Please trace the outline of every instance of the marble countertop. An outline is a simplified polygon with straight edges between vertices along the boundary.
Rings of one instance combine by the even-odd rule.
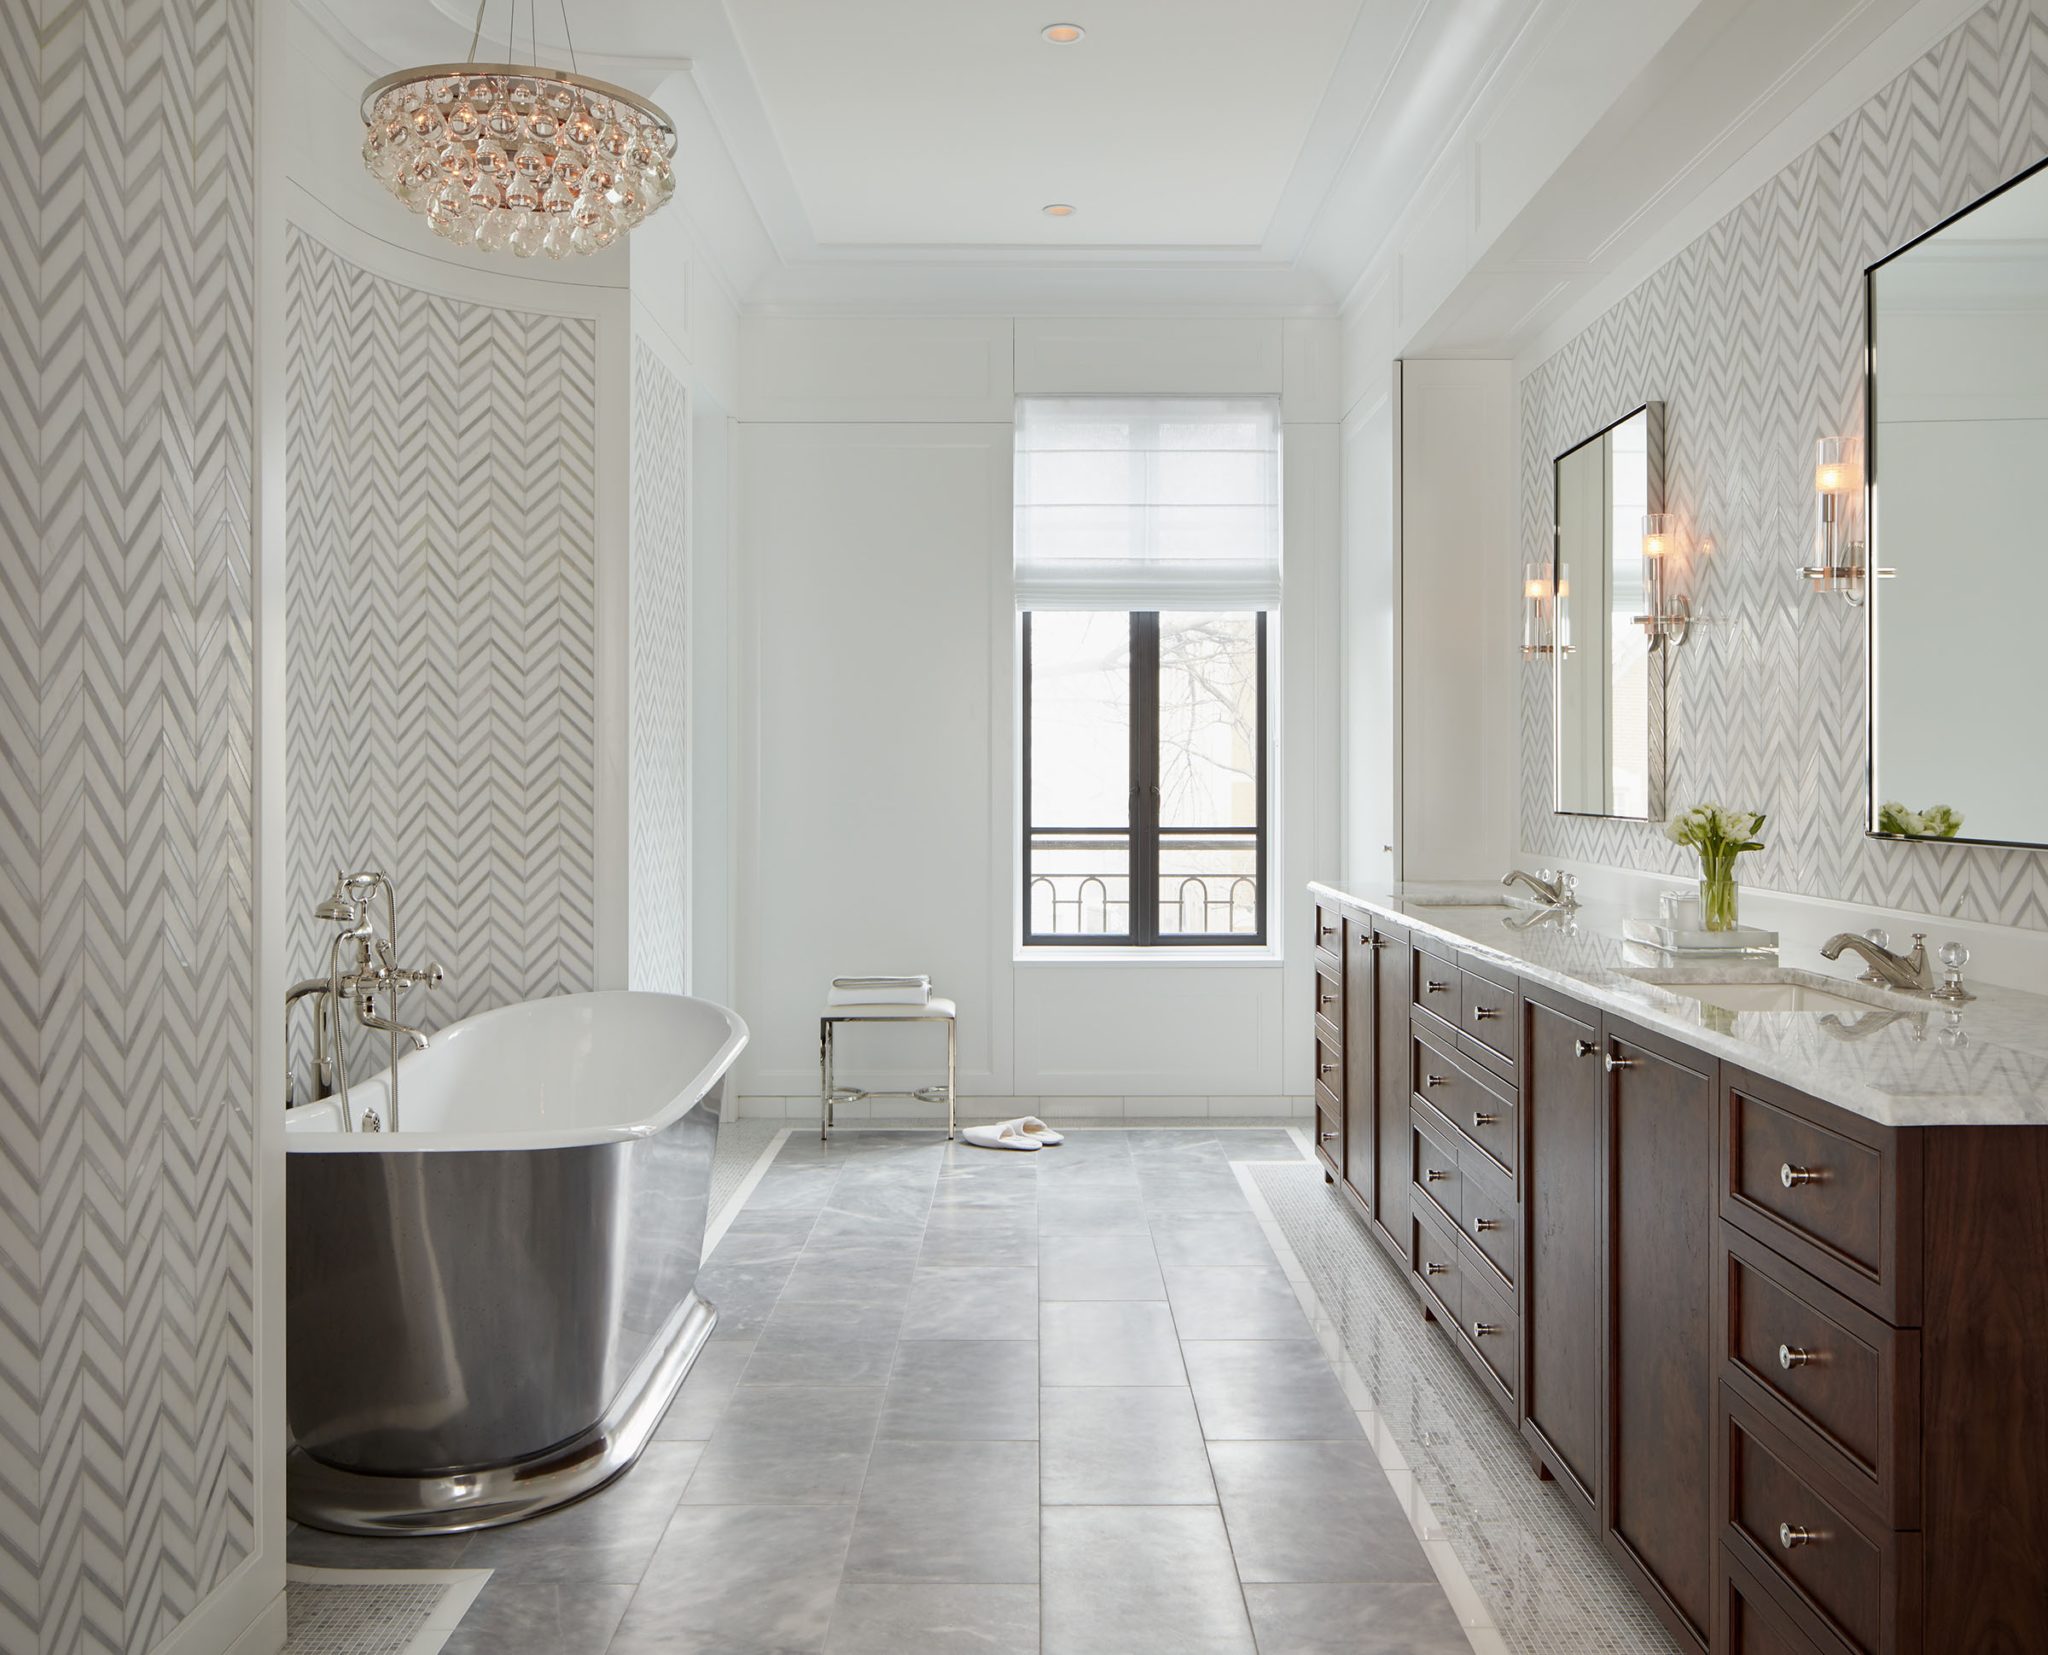
[[[1507,966],[1527,980],[1543,983],[1886,1126],[2048,1125],[2048,997],[1972,982],[1978,1000],[1956,1007],[1860,984],[1847,967],[1762,956],[1687,960],[1622,939],[1623,910],[1588,904],[1569,915],[1542,911],[1510,898],[1496,882],[1390,885],[1311,882],[1316,893],[1370,909],[1415,931]],[[1672,991],[1672,984],[1799,981],[1868,1006],[1867,1012],[1730,1011]]]

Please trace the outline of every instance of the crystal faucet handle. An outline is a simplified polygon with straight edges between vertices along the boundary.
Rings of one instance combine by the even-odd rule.
[[[1943,966],[1953,972],[1958,972],[1970,962],[1971,954],[1968,947],[1959,942],[1951,942],[1943,945],[1939,951],[1939,958]]]
[[[1873,926],[1863,933],[1864,939],[1880,948],[1890,950],[1890,936],[1888,931],[1881,927]]]

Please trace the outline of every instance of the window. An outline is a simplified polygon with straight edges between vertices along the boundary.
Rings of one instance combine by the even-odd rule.
[[[1266,941],[1268,612],[1278,602],[1278,408],[1268,399],[1025,399],[1019,403],[1016,562],[1021,625],[1023,934],[1027,945],[1256,945]]]
[[[1023,616],[1025,886],[1027,943],[1139,944],[1262,943],[1265,937],[1265,613],[1052,611]]]

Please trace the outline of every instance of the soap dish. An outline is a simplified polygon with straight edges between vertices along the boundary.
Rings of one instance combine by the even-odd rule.
[[[1623,921],[1624,940],[1675,954],[1700,955],[1756,955],[1777,953],[1779,941],[1778,932],[1752,927],[1740,926],[1726,931],[1682,930],[1669,927],[1654,919],[1628,918]]]

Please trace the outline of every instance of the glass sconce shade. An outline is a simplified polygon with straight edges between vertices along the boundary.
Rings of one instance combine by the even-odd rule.
[[[1523,589],[1524,642],[1522,652],[1525,659],[1570,653],[1569,627],[1565,602],[1570,587],[1559,566],[1544,562],[1525,563]]]
[[[1689,600],[1668,596],[1676,560],[1684,551],[1677,517],[1659,512],[1641,518],[1641,543],[1646,613],[1637,618],[1654,645],[1662,641],[1682,642],[1689,622]]]
[[[1861,604],[1864,579],[1862,535],[1860,531],[1863,473],[1861,440],[1854,437],[1822,437],[1816,444],[1814,470],[1816,509],[1811,561],[1800,568],[1814,591],[1840,593],[1852,604]]]

